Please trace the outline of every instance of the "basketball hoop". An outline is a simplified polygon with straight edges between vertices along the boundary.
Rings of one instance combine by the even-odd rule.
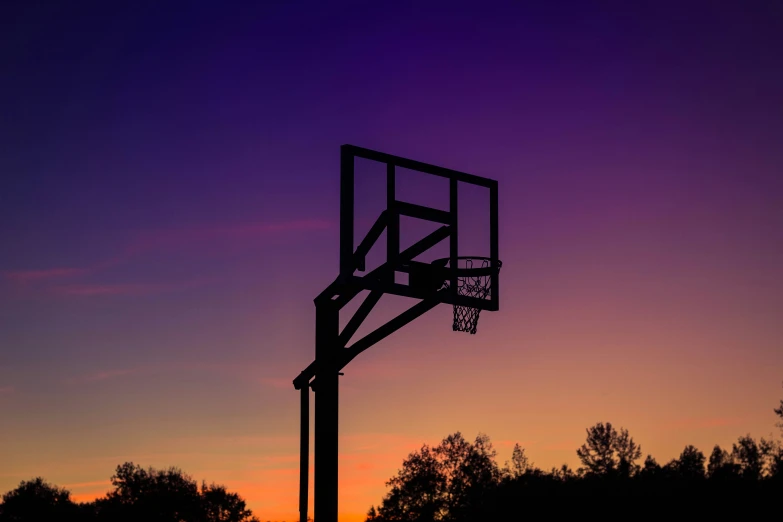
[[[503,263],[499,259],[496,266],[492,266],[492,259],[485,257],[458,257],[457,278],[457,295],[485,300],[489,295],[491,287],[492,277],[497,275]],[[474,335],[477,330],[477,325],[481,309],[473,307],[454,304],[453,309],[453,331],[467,332]],[[433,265],[443,266],[450,260],[447,258],[433,261]],[[449,287],[448,278],[444,283],[443,287]]]

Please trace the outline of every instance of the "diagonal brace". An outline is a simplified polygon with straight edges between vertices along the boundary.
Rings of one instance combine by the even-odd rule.
[[[352,345],[342,351],[339,368],[341,370],[358,355],[372,346],[408,324],[435,307],[440,303],[440,298],[433,296],[418,303],[356,342]],[[297,379],[302,379],[301,385],[306,386],[308,381],[304,381],[305,375],[304,371]],[[309,384],[315,390],[317,379],[316,378]],[[294,382],[296,387],[297,382],[296,380]]]
[[[372,247],[386,228],[388,223],[388,212],[384,210],[373,225],[354,253],[354,268],[363,271],[366,269],[366,257]]]
[[[403,264],[408,262],[450,236],[450,230],[449,226],[442,226],[401,252],[398,258],[398,262]],[[335,304],[341,308],[353,299],[357,294],[363,290],[361,285],[349,283],[341,287],[345,290],[335,299]],[[375,279],[381,279],[393,269],[388,263],[384,263],[360,278],[368,280]],[[330,298],[339,292],[339,286],[336,281],[323,293],[318,298],[326,297],[326,294],[331,293],[327,298]]]
[[[344,348],[353,335],[354,335],[362,323],[367,317],[373,308],[379,301],[383,294],[382,290],[372,290],[362,303],[358,309],[340,334],[338,340],[338,347]]]

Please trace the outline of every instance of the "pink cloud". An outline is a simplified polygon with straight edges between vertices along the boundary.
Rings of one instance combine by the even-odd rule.
[[[173,229],[166,229],[151,231],[143,234],[126,248],[126,254],[134,254],[153,249],[179,247],[195,243],[224,240],[247,240],[277,232],[290,231],[288,232],[323,230],[331,228],[333,224],[329,221],[321,219],[311,219],[272,223],[253,223],[224,226],[213,226]]]
[[[676,420],[661,426],[664,430],[698,429],[703,429],[728,426],[739,425],[742,419],[727,417],[705,417],[703,418],[688,418]]]
[[[125,376],[139,373],[144,371],[144,368],[130,368],[126,369],[120,369],[102,370],[91,373],[73,377],[67,378],[62,382],[68,384],[91,383],[109,380]]]
[[[65,295],[84,296],[107,295],[137,295],[150,293],[161,288],[162,285],[146,284],[75,284],[71,285],[57,287],[57,292]]]
[[[176,283],[136,283],[114,284],[79,284],[63,285],[53,288],[56,292],[62,295],[77,296],[132,296],[156,294],[163,292],[182,290],[198,286],[205,282],[201,280],[194,280]]]
[[[146,373],[152,373],[164,371],[169,373],[198,371],[216,374],[225,374],[233,378],[246,379],[253,382],[257,382],[256,372],[255,368],[246,364],[217,362],[177,362],[159,363],[152,366],[142,366],[127,368],[102,370],[66,379],[64,382],[71,384],[78,383],[86,383],[103,381],[130,375]],[[280,379],[282,385],[283,380],[287,383],[286,389],[294,389],[290,379]]]
[[[63,485],[67,490],[76,489],[93,488],[96,486],[101,486],[108,490],[111,486],[111,482],[108,480],[101,480],[97,481],[86,482],[76,483],[68,483]]]
[[[15,388],[12,386],[2,386],[4,387],[0,387],[0,396],[13,394],[15,392]]]
[[[85,273],[89,270],[82,268],[66,268],[55,268],[36,270],[6,271],[4,274],[5,278],[13,282],[21,284],[25,284],[33,282],[42,281],[58,278],[64,278],[77,276]]]
[[[279,232],[302,232],[323,230],[332,228],[333,222],[321,219],[306,219],[272,223],[259,222],[221,226],[211,226],[176,229],[161,229],[144,233],[135,240],[130,240],[120,254],[85,267],[60,267],[36,270],[3,271],[4,278],[12,282],[22,285],[33,283],[46,283],[56,279],[71,278],[100,271],[128,261],[134,255],[151,250],[167,248],[182,248],[194,244],[218,241],[250,241],[256,238]],[[78,296],[145,295],[191,287],[199,282],[168,284],[134,283],[98,284],[72,284],[55,286],[54,290],[61,295]]]
[[[131,374],[137,373],[140,370],[134,369],[126,369],[122,370],[115,370],[103,371],[88,375],[84,377],[80,380],[89,382],[100,381]]]

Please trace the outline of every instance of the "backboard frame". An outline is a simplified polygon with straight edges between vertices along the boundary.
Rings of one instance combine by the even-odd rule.
[[[449,288],[447,292],[437,292],[442,303],[465,306],[491,311],[499,310],[499,272],[491,274],[489,300],[457,295],[458,258],[474,254],[460,252],[458,239],[459,193],[460,184],[469,184],[489,189],[489,257],[491,266],[498,266],[499,257],[498,206],[498,181],[491,179],[352,145],[341,145],[340,160],[340,283],[355,286],[363,290],[377,290],[396,295],[424,299],[433,295],[426,289],[394,282],[394,272],[410,272],[418,263],[414,258],[439,242],[448,238],[450,263],[448,268]],[[355,158],[362,158],[386,165],[386,207],[361,243],[356,247],[354,234],[355,192]],[[402,168],[449,179],[449,209],[445,211],[398,200],[396,196],[396,168]],[[400,253],[400,216],[408,216],[440,224],[440,228],[404,251]],[[356,276],[356,270],[364,272],[366,255],[384,231],[386,231],[386,264],[364,276]]]

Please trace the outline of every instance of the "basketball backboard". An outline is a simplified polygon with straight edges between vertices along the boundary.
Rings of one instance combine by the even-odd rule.
[[[341,150],[340,213],[340,283],[352,285],[361,290],[379,290],[385,293],[421,299],[430,298],[436,290],[440,302],[480,310],[499,310],[498,181],[352,145],[342,145]],[[362,169],[371,171],[371,175],[383,177],[385,198],[366,234],[357,234],[356,211],[362,201],[356,194],[356,179],[365,174]],[[464,251],[460,241],[460,227],[467,219],[486,224],[480,233],[488,242],[488,252]],[[487,201],[483,216],[469,215],[460,208],[460,192],[467,189],[483,191]],[[409,246],[401,248],[400,231],[401,221],[411,218],[430,225],[430,231],[413,240]],[[408,201],[403,194],[412,194],[424,191],[445,203],[438,208]],[[485,278],[486,292],[461,292],[467,276]],[[385,250],[384,263],[369,271],[365,260],[379,247]],[[426,261],[426,253],[446,246],[445,256]],[[407,281],[400,282],[395,274],[407,274]],[[410,179],[410,172],[416,172],[420,181]],[[385,245],[378,244],[381,236],[385,236]]]

